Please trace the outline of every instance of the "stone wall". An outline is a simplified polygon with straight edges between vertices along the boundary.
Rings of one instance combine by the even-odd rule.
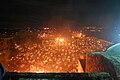
[[[100,73],[19,73],[11,72],[7,72],[3,79],[1,80],[113,80],[108,73],[102,73],[104,72]]]
[[[99,54],[88,54],[86,57],[86,72],[107,72],[112,76],[110,77],[114,77],[115,80],[117,80],[115,77],[117,76],[116,73],[115,69],[113,65],[110,61],[110,60]]]

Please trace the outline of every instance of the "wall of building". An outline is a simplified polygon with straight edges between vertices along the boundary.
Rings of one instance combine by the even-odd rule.
[[[111,76],[115,78],[117,75],[116,76],[116,72],[114,66],[110,61],[110,60],[99,54],[88,54],[86,58],[86,72],[108,72]],[[116,80],[117,79],[115,79],[115,80]]]

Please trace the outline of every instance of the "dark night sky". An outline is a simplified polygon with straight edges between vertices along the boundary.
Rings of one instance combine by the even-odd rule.
[[[57,16],[61,16],[64,19],[73,21],[78,23],[81,25],[94,25],[107,26],[105,27],[112,26],[119,26],[120,16],[120,0],[1,0],[0,3],[0,25],[7,25],[5,26],[12,25],[16,26],[21,25],[38,25],[42,23],[43,22],[48,21],[52,18]]]

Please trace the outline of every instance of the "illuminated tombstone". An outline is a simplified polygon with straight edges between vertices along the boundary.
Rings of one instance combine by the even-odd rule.
[[[112,78],[113,76],[114,80],[119,80],[120,74],[120,43],[116,43],[118,44],[115,44],[111,46],[104,52],[92,52],[88,53],[86,60],[86,72],[108,72],[111,76]]]

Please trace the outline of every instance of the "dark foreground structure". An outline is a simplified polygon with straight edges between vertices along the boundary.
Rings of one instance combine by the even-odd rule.
[[[102,73],[6,73],[2,80],[113,80],[108,73],[100,72]]]
[[[82,66],[82,68],[84,68],[85,73],[24,73],[10,72],[6,72],[5,74],[5,71],[2,65],[1,64],[0,71],[0,78],[1,78],[0,80],[120,80],[120,43],[116,44],[115,44],[111,46],[104,52],[91,52],[87,54],[86,55],[86,59],[84,63],[86,65],[82,65],[82,62],[80,62]]]
[[[86,62],[86,72],[106,72],[110,74],[110,76],[114,78],[114,80],[120,80],[120,43],[116,43],[118,44],[115,44],[111,46],[104,52],[91,52],[87,55]]]

